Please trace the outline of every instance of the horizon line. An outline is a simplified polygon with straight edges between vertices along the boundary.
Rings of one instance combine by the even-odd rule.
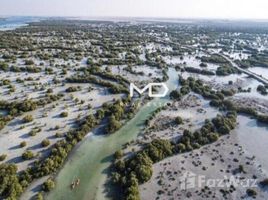
[[[230,18],[226,17],[227,18],[221,17],[188,17],[182,16],[178,17],[172,16],[169,17],[165,16],[104,16],[96,15],[98,16],[84,15],[80,15],[82,16],[76,15],[18,15],[14,14],[16,15],[0,15],[0,18],[17,17],[31,17],[58,18],[97,18],[102,19],[100,18],[109,19],[159,19],[178,20],[219,20],[238,21],[267,21],[268,23],[268,18],[254,18],[238,17],[234,17]]]

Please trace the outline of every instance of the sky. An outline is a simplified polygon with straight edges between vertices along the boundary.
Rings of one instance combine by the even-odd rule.
[[[153,17],[176,18],[212,18],[235,19],[268,19],[268,0],[0,0],[0,15],[3,16],[9,15],[44,16],[78,16],[111,17]]]

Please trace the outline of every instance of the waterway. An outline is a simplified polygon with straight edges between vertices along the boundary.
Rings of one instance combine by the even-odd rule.
[[[107,179],[107,174],[108,168],[111,163],[113,153],[122,147],[126,143],[136,139],[144,125],[145,120],[149,118],[154,111],[160,106],[168,102],[170,98],[165,97],[163,98],[156,98],[142,107],[132,120],[131,120],[118,131],[111,135],[96,135],[92,134],[86,139],[80,145],[73,153],[62,169],[59,173],[56,179],[57,185],[55,189],[49,195],[46,199],[53,200],[58,200],[63,199],[74,200],[107,199],[104,185]],[[167,82],[170,91],[178,86],[178,74],[173,68],[168,70],[169,79]],[[80,186],[71,191],[70,185],[76,178],[80,178]]]
[[[17,16],[10,16],[12,17],[1,18],[0,21],[0,31],[14,30],[15,29],[23,26],[27,26],[29,23],[34,22],[40,21],[42,19],[39,17],[35,17]]]

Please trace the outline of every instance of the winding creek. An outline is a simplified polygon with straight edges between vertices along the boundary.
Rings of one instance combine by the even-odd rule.
[[[73,200],[79,199],[84,200],[98,199],[98,200],[110,198],[106,196],[105,185],[108,169],[112,159],[112,154],[126,143],[136,139],[142,128],[145,120],[149,118],[153,111],[170,100],[167,98],[155,98],[150,103],[143,106],[132,120],[131,120],[118,131],[111,135],[97,135],[91,134],[80,144],[70,157],[56,178],[57,184],[56,188],[48,195],[46,199],[51,200],[57,199],[58,200],[64,199]],[[268,144],[268,127],[258,123],[254,120],[246,116],[238,115],[238,126],[234,131],[238,136],[239,142],[250,155],[255,155],[262,165],[265,171],[268,172],[268,167],[267,163],[268,159],[267,155],[263,153]],[[167,82],[170,91],[178,86],[178,73],[171,67],[168,72],[169,78]],[[71,191],[70,187],[70,183],[78,178],[81,180],[80,186]]]
[[[81,143],[79,147],[75,150],[58,175],[56,180],[57,184],[56,188],[49,195],[47,199],[52,200],[69,199],[67,200],[86,199],[106,199],[105,194],[105,189],[104,185],[107,177],[107,169],[111,163],[112,155],[115,151],[119,149],[126,143],[134,139],[136,139],[142,128],[145,120],[151,116],[152,112],[165,103],[169,101],[168,97],[163,98],[156,98],[142,107],[132,120],[131,120],[118,131],[114,134],[105,136],[103,135],[91,135]],[[169,79],[167,82],[170,91],[178,86],[178,74],[174,69],[170,68],[168,72]],[[70,187],[70,183],[78,178],[80,179],[80,186],[71,191]]]
[[[168,97],[164,98],[156,98],[147,104],[140,108],[137,114],[117,132],[111,135],[97,135],[90,133],[76,148],[72,153],[62,169],[58,172],[56,179],[57,184],[54,190],[46,196],[46,199],[51,200],[59,200],[63,199],[74,200],[79,199],[84,200],[98,199],[98,200],[110,198],[106,196],[107,193],[105,185],[107,178],[108,167],[110,166],[113,153],[122,147],[126,143],[136,139],[138,135],[141,131],[144,125],[144,121],[149,118],[156,109],[169,101]],[[238,135],[239,144],[251,155],[254,155],[262,166],[265,172],[268,172],[268,157],[265,153],[268,143],[268,127],[262,124],[255,122],[257,121],[246,116],[238,115],[238,125],[234,132]],[[170,91],[178,87],[178,73],[171,67],[168,72],[169,79],[167,82]],[[216,83],[222,84],[230,79],[247,78],[243,75],[233,75],[223,78],[213,77]],[[253,81],[249,81],[247,87],[251,86],[254,90],[249,93],[242,94],[246,96],[259,97],[255,89],[259,83],[254,78]],[[80,185],[71,191],[70,185],[75,179],[80,179]],[[29,187],[31,188],[23,195],[21,199],[30,199],[28,198],[36,188]],[[216,115],[216,111],[212,110],[209,115]],[[196,78],[209,78],[204,76],[200,75]],[[48,177],[44,177],[43,182],[46,178]],[[268,99],[263,96],[262,98]],[[189,114],[187,111],[185,114]],[[33,184],[34,187],[37,185]]]
[[[164,98],[155,98],[150,102],[140,108],[133,119],[128,122],[119,130],[115,133],[110,135],[98,135],[91,133],[79,144],[71,154],[63,167],[56,176],[57,187],[45,197],[48,200],[91,200],[95,199],[99,200],[108,199],[106,183],[110,165],[113,158],[113,154],[116,150],[121,149],[123,145],[137,138],[144,126],[145,120],[149,118],[156,109],[170,101],[168,96]],[[238,115],[238,125],[233,133],[237,134],[239,143],[251,156],[255,156],[263,168],[268,176],[268,155],[264,152],[267,152],[268,140],[268,126],[257,122],[256,120],[244,115]],[[249,93],[239,93],[234,96],[239,97],[241,96],[246,97],[257,98],[267,100],[267,96],[260,95],[256,90],[262,78],[266,84],[268,76],[268,70],[265,68],[255,67],[249,69],[247,74],[244,73],[240,74],[234,74],[224,77],[213,76],[212,78],[205,75],[185,73],[185,77],[191,76],[205,80],[212,80],[217,85],[227,84],[230,80],[234,82],[239,79],[247,80],[245,85],[243,85],[243,89],[250,87],[253,90]],[[39,21],[45,18],[19,17],[13,17],[0,21],[0,31],[7,30],[12,30],[19,27],[26,26],[31,22]],[[179,58],[167,58],[167,64],[176,64],[186,62],[194,67],[200,68],[200,61],[195,59],[195,56],[188,56],[182,60]],[[169,78],[167,84],[170,91],[178,87],[178,73],[173,68],[169,68],[168,73]],[[198,116],[189,110],[177,112],[181,115],[189,116],[190,114],[195,120],[197,126],[201,126],[198,120]],[[215,116],[218,112],[213,109],[208,109],[210,103],[206,102],[203,107],[206,112],[207,117]],[[70,185],[75,179],[80,179],[80,185],[71,191]],[[213,64],[208,64],[207,70],[215,71],[218,66]],[[31,192],[27,191],[21,199],[28,199]],[[0,110],[0,115],[6,115],[6,110]],[[255,78],[247,76],[254,73]],[[44,177],[44,180],[48,177]]]

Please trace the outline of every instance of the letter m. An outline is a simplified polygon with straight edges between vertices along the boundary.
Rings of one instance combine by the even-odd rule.
[[[143,88],[144,89],[139,89],[135,84],[131,83],[130,84],[130,97],[133,97],[134,95],[134,89],[141,95],[143,93],[148,89],[149,89],[149,97],[165,97],[168,92],[168,88],[165,83],[150,83]],[[162,94],[153,94],[152,87],[155,86],[161,86],[165,89],[164,90]]]
[[[143,93],[151,86],[149,85],[145,86],[143,89],[139,89],[134,83],[130,83],[130,97],[133,97],[134,95],[134,89],[141,95]]]

